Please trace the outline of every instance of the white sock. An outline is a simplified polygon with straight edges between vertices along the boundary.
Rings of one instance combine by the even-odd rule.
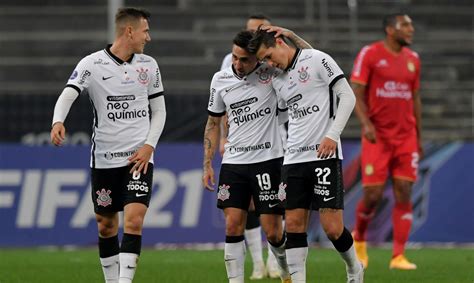
[[[308,252],[308,247],[301,247],[297,248],[286,249],[286,256],[290,274],[291,274],[291,278],[293,283],[306,283],[306,260]]]
[[[105,258],[100,258],[100,260],[105,280],[106,283],[118,283],[119,275],[119,254]]]
[[[259,227],[251,229],[245,230],[244,234],[254,265],[258,263],[259,264],[263,264],[263,252],[262,245],[261,226],[259,226]]]
[[[353,245],[345,252],[340,252],[340,254],[346,265],[346,270],[348,274],[355,274],[359,272],[361,267],[361,266],[355,252],[354,245]]]
[[[268,253],[267,264],[268,266],[269,262],[275,262],[276,264],[276,260],[275,256],[271,250],[271,246],[272,245],[268,244]]]
[[[134,276],[137,266],[138,259],[139,255],[138,254],[130,253],[121,253],[119,254],[120,260],[120,270],[119,283],[131,283],[134,277]]]
[[[245,250],[245,242],[241,241],[236,243],[225,243],[224,254],[225,264],[228,278],[230,283],[244,283],[244,272]]]
[[[273,246],[269,243],[268,245],[270,250],[273,251],[268,255],[273,254],[278,264],[279,269],[281,274],[280,277],[283,279],[287,279],[291,277],[290,275],[289,268],[287,262],[285,247],[285,243],[283,244],[279,247],[275,247]]]

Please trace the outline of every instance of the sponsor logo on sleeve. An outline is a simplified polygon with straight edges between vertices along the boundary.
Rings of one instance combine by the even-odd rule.
[[[321,62],[323,67],[326,69],[328,76],[329,77],[333,76],[334,74],[333,70],[332,70],[330,65],[326,60],[326,58],[323,58]]]
[[[70,80],[71,80],[75,79],[78,75],[78,74],[77,70],[74,70],[71,75],[69,79]]]

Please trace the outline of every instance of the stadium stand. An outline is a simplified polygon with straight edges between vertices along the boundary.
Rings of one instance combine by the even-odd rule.
[[[166,93],[168,119],[163,136],[163,141],[193,141],[200,142],[207,115],[206,109],[209,84],[213,74],[219,67],[223,56],[229,52],[233,35],[241,29],[247,16],[253,13],[264,13],[271,17],[274,23],[292,29],[309,41],[317,48],[331,53],[349,75],[356,51],[366,44],[382,37],[381,24],[382,15],[404,9],[415,21],[416,33],[413,48],[419,53],[422,60],[422,88],[424,140],[432,141],[474,140],[473,128],[474,124],[473,113],[474,67],[473,5],[471,0],[419,0],[415,1],[403,0],[359,0],[357,10],[357,33],[352,37],[351,15],[346,0],[327,1],[327,25],[322,22],[320,1],[296,0],[291,1],[279,0],[244,1],[226,0],[142,0],[138,1],[125,1],[126,5],[141,6],[151,11],[152,19],[150,24],[152,41],[146,48],[146,53],[156,57],[161,69]],[[28,0],[3,0],[0,4],[0,118],[1,142],[19,142],[29,133],[49,132],[49,126],[55,101],[76,63],[84,56],[103,47],[107,42],[107,8],[104,1]],[[88,99],[84,96],[79,99],[74,106],[69,126],[70,132],[81,131],[89,132],[91,123]],[[352,117],[344,133],[343,138],[359,138],[359,126],[356,118]]]

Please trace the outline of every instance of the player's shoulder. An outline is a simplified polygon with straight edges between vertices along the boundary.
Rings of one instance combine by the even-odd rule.
[[[229,67],[215,73],[212,79],[211,85],[215,88],[218,88],[229,83],[230,83],[235,80],[235,76],[234,75],[231,67]]]
[[[404,47],[403,50],[407,55],[414,58],[419,59],[419,56],[417,52],[413,50],[408,47]]]
[[[89,54],[82,58],[80,62],[81,62],[84,64],[93,65],[97,64],[104,63],[106,62],[104,56],[105,55],[104,50],[100,50]]]
[[[134,59],[136,63],[147,63],[156,64],[156,60],[151,56],[144,54],[134,54],[135,58]]]

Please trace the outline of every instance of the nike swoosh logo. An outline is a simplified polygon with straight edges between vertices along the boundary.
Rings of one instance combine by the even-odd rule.
[[[109,76],[111,77],[102,77],[102,81],[103,79],[104,81],[109,79],[113,77],[114,76]]]
[[[330,200],[336,198],[334,197],[327,198],[325,197],[324,196],[323,201],[326,202]]]
[[[234,258],[230,258],[232,259],[225,259],[225,262],[233,261],[237,260]]]
[[[270,207],[268,208],[272,208],[278,205],[280,203],[274,203],[276,204],[271,204],[267,205]]]
[[[134,269],[136,268],[128,265],[126,267],[129,269]]]
[[[142,194],[136,193],[136,197],[140,197],[148,195],[146,194]]]

